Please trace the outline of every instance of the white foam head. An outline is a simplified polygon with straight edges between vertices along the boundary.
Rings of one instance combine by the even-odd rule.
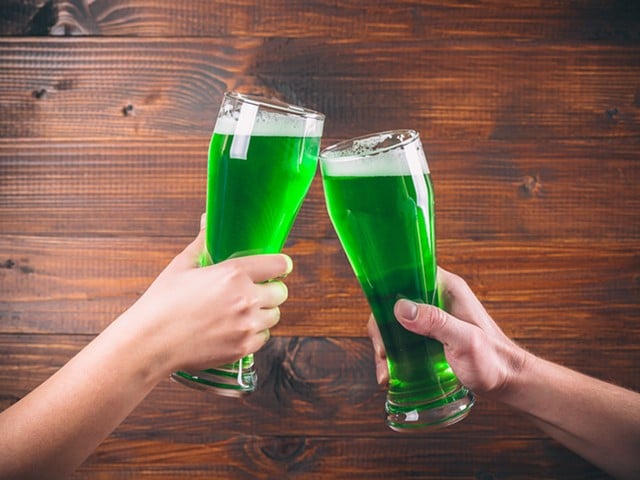
[[[327,176],[403,176],[429,173],[426,157],[417,132],[408,130],[402,131],[383,132],[342,142],[326,149],[321,152],[320,159],[323,174]]]
[[[231,92],[225,95],[214,129],[214,133],[229,135],[287,136],[300,137],[321,137],[323,128],[324,116],[317,112],[299,107],[278,102],[267,103],[266,99]]]
[[[322,137],[323,123],[314,119],[309,119],[279,115],[269,112],[260,112],[252,121],[244,123],[235,118],[228,116],[222,116],[217,119],[214,129],[214,133],[229,135],[283,136],[298,137]]]

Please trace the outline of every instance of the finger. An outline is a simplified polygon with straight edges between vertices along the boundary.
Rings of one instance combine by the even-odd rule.
[[[486,310],[464,279],[439,267],[438,270],[438,286],[442,308],[458,319],[478,326],[485,330],[488,329],[499,329]]]
[[[279,281],[272,281],[256,285],[259,305],[262,308],[271,308],[279,306],[287,300],[288,296],[288,290],[285,284]]]
[[[378,358],[377,357],[375,361],[376,373],[376,380],[379,385],[386,384],[389,380],[389,374],[388,365],[386,361]]]
[[[254,283],[259,283],[268,281],[273,279],[286,277],[293,270],[293,264],[291,258],[284,254],[265,254],[261,255],[254,255],[234,258],[226,261],[235,263],[246,272]]]
[[[268,329],[266,329],[260,332],[260,333],[263,339],[263,343],[265,344],[269,341],[270,337],[270,330]]]
[[[381,335],[374,317],[372,313],[369,318],[367,326],[367,331],[370,338],[372,342],[373,347],[376,358],[386,359],[386,352],[383,344]]]
[[[279,322],[281,315],[281,310],[277,307],[272,308],[263,310],[264,318],[264,324],[266,329],[270,329],[276,326]]]
[[[250,353],[254,353],[261,349],[269,340],[271,335],[269,329],[265,329],[258,331],[251,337],[249,341],[246,345],[246,354]]]
[[[464,348],[469,345],[472,338],[477,332],[477,327],[458,319],[441,309],[432,305],[422,304],[417,304],[408,300],[401,299],[397,302],[394,308],[394,312],[398,320],[406,329],[418,334],[436,339],[444,345],[453,349]]]
[[[174,260],[172,263],[179,268],[191,268],[200,266],[200,260],[205,250],[205,214],[202,214],[200,222],[200,229],[198,234],[194,240],[188,245],[184,249]]]
[[[376,377],[378,384],[388,383],[389,377],[388,367],[386,359],[386,351],[384,347],[379,329],[373,315],[370,315],[367,326],[367,330],[372,342],[374,350],[374,359],[376,371]]]
[[[481,304],[464,279],[440,267],[439,266],[437,275],[438,289],[440,293],[440,298],[443,308],[455,316],[454,309],[472,310]]]

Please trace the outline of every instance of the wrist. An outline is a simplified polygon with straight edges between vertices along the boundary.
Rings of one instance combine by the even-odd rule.
[[[512,357],[511,374],[509,379],[497,400],[506,405],[522,413],[531,414],[540,406],[541,402],[539,397],[540,393],[545,391],[545,384],[551,380],[545,376],[549,373],[545,367],[545,360],[542,359],[522,348],[516,346]]]
[[[142,318],[135,308],[131,308],[120,315],[102,334],[113,339],[112,343],[113,353],[118,363],[126,363],[123,367],[132,376],[131,380],[139,382],[152,388],[173,371],[173,365],[170,356],[151,328],[146,327],[142,322]]]
[[[526,394],[529,380],[535,367],[538,358],[510,340],[507,344],[503,345],[503,350],[502,355],[504,376],[501,384],[489,394],[490,397],[504,404],[517,408],[517,400],[522,393]]]

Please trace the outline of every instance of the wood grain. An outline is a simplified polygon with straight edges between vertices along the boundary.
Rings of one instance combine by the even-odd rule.
[[[286,423],[286,435],[297,436],[307,435],[394,438],[403,437],[384,426],[384,389],[375,383],[373,352],[369,338],[323,337],[274,337],[256,355],[259,384],[256,391],[242,399],[222,398],[209,392],[196,391],[169,380],[162,382],[115,434],[130,439],[149,439],[155,435],[171,437],[180,442],[210,441],[228,436],[251,432],[257,435],[281,435]],[[0,349],[11,352],[16,365],[0,371],[0,377],[6,387],[2,401],[5,406],[19,399],[53,373],[92,339],[90,335],[60,335],[0,334]],[[503,435],[527,438],[538,436],[537,430],[522,417],[494,402],[480,398],[470,417],[459,425],[462,430],[474,430],[479,437],[502,431]],[[635,387],[637,381],[632,354],[637,347],[631,345],[602,348],[608,362],[595,363],[586,374]],[[575,341],[557,349],[554,358],[568,364],[577,356],[587,358],[589,347]],[[559,339],[539,338],[531,343],[532,350],[552,350],[545,343],[561,344]],[[411,438],[431,438],[434,433],[425,431],[412,434]],[[487,413],[476,415],[476,408]]]
[[[390,475],[406,478],[422,479],[427,478],[498,478],[531,479],[533,474],[540,478],[587,479],[610,479],[551,441],[542,439],[498,441],[489,445],[481,438],[466,438],[461,431],[454,436],[447,433],[426,441],[403,437],[394,439],[392,443],[376,438],[348,438],[335,436],[291,437],[267,437],[239,435],[227,439],[197,444],[165,444],[157,440],[142,442],[124,442],[120,439],[107,441],[85,467],[80,469],[74,479],[91,478],[101,474],[108,478],[125,478],[133,468],[142,463],[139,478],[206,478],[237,479],[306,478],[323,479],[342,478],[348,472],[348,478],[379,479]],[[548,459],[542,464],[535,462],[539,456]],[[562,457],[564,463],[553,460]],[[355,457],[354,452],[363,452]]]
[[[488,0],[453,4],[444,0],[428,1],[402,0],[391,2],[333,2],[325,0],[311,2],[278,0],[264,3],[247,0],[223,1],[191,0],[184,2],[165,0],[96,0],[89,2],[74,0],[6,0],[0,11],[0,34],[36,35],[49,33],[53,35],[158,36],[244,36],[269,37],[280,36],[284,30],[287,36],[294,38],[305,37],[387,39],[396,41],[446,39],[484,39],[530,41],[543,40],[629,43],[640,39],[638,20],[640,14],[637,3],[631,1],[593,0],[580,2],[564,1],[547,2],[523,1],[505,8],[503,0]]]
[[[635,186],[640,180],[640,164],[637,160],[637,145],[630,141],[609,142],[593,140],[550,142],[452,141],[430,137],[427,130],[423,136],[435,187],[438,236],[442,239],[505,240],[592,239],[631,240],[640,238],[640,201]],[[123,141],[45,142],[30,140],[0,143],[0,230],[6,234],[57,236],[191,236],[204,208],[206,192],[206,157],[208,136],[194,140]],[[292,243],[305,240],[336,238],[326,211],[319,171],[291,234]]]
[[[637,321],[637,306],[640,290],[640,257],[637,251],[637,242],[582,241],[518,242],[486,242],[443,240],[440,244],[440,264],[463,276],[509,334],[519,339],[552,337],[568,340],[581,339],[585,328],[595,336],[581,341],[617,344],[640,336],[640,325]],[[133,302],[188,240],[135,237],[129,238],[81,238],[11,237],[0,237],[1,267],[0,323],[3,332],[42,333],[97,333]],[[338,241],[334,239],[320,242],[303,241],[284,249],[295,261],[295,269],[287,281],[291,296],[283,308],[283,318],[274,335],[328,335],[364,336],[369,310]]]
[[[193,238],[204,206],[207,146],[223,91],[231,89],[273,96],[326,113],[323,145],[368,132],[404,127],[420,130],[436,190],[438,253],[440,265],[463,276],[507,334],[532,352],[604,380],[640,390],[640,159],[640,3],[626,0],[449,2],[442,0],[355,1],[145,0],[6,0],[0,3],[0,408],[6,408],[42,382],[139,297],[165,264]],[[76,473],[76,479],[288,478],[333,479],[351,478],[604,479],[608,477],[546,436],[517,414],[481,397],[467,420],[447,430],[404,437],[384,427],[384,390],[375,384],[371,345],[365,332],[368,308],[326,214],[320,176],[316,177],[285,248],[296,264],[287,282],[291,294],[269,344],[257,354],[259,390],[242,400],[225,399],[164,380]]]
[[[142,476],[168,478],[214,475],[218,478],[271,478],[278,474],[296,478],[311,474],[318,478],[349,472],[358,478],[377,478],[376,472],[419,478],[427,476],[467,478],[484,472],[516,478],[546,477],[563,478],[607,478],[553,441],[542,437],[532,425],[506,408],[480,398],[468,418],[449,429],[406,436],[395,433],[385,427],[383,413],[384,391],[374,383],[371,345],[361,338],[273,338],[257,357],[259,384],[257,392],[241,400],[225,398],[192,390],[169,381],[162,382],[94,454],[74,478],[103,475],[119,478],[134,470]],[[11,388],[4,392],[3,403],[14,401],[47,377],[91,338],[83,336],[24,336],[0,335],[0,351],[11,350],[16,367],[0,370],[0,381]],[[613,350],[604,350],[610,360],[598,370],[600,376],[614,371],[613,379],[628,380],[635,367],[624,348],[617,356]],[[568,347],[561,356],[562,361],[572,359],[576,352]]]
[[[327,115],[325,137],[332,139],[403,126],[415,128],[436,139],[501,140],[600,139],[604,141],[636,141],[640,131],[640,112],[636,80],[640,75],[638,48],[600,45],[514,44],[505,49],[501,44],[488,42],[380,42],[363,45],[356,41],[275,38],[267,40],[239,37],[231,39],[215,38],[140,39],[132,42],[125,38],[99,38],[52,40],[3,39],[0,43],[0,90],[4,99],[0,107],[0,138],[45,138],[50,141],[148,138],[196,138],[201,141],[210,135],[223,90],[236,89],[278,97],[319,110]],[[23,64],[24,57],[31,59],[28,66]]]

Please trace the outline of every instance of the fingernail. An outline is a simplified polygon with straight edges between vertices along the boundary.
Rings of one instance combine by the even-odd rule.
[[[281,303],[284,303],[288,298],[288,288],[286,284],[282,282],[280,282],[281,287],[283,291],[283,298]]]
[[[418,315],[418,307],[416,303],[405,299],[400,299],[396,304],[396,315],[403,318],[405,320],[410,322],[415,321]]]
[[[285,275],[287,275],[292,272],[293,268],[293,262],[291,258],[287,255],[283,255],[287,264]]]

